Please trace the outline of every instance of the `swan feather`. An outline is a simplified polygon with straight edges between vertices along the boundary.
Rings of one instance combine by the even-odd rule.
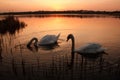
[[[90,53],[94,53],[92,54],[104,52],[105,48],[101,48],[103,47],[99,44],[95,43],[89,43],[87,44],[86,44],[80,48],[75,50],[75,52],[80,53],[85,53],[83,54],[87,53],[85,54]]]
[[[47,45],[56,43],[58,39],[56,35],[47,35],[43,37],[38,44],[39,45]]]

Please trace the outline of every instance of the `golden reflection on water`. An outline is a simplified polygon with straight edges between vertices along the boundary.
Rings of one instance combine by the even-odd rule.
[[[21,44],[19,43],[26,45],[29,41],[31,38],[36,37],[39,39],[41,39],[44,35],[49,34],[53,34],[58,35],[56,34],[61,33],[60,39],[59,42],[60,47],[51,51],[47,51],[39,49],[38,52],[41,54],[45,54],[46,52],[47,57],[49,57],[48,53],[53,53],[53,54],[57,52],[57,54],[61,53],[56,50],[61,51],[62,55],[63,54],[67,53],[66,49],[70,51],[71,42],[66,43],[66,38],[69,33],[71,33],[75,36],[75,40],[76,48],[78,48],[87,43],[92,43],[90,42],[99,43],[103,46],[107,48],[106,52],[107,51],[110,55],[108,55],[109,60],[110,59],[114,59],[117,55],[118,57],[120,56],[119,53],[120,52],[118,48],[120,47],[120,43],[119,42],[120,40],[119,35],[120,37],[119,28],[120,20],[116,18],[107,17],[103,18],[104,17],[95,18],[97,17],[90,18],[86,18],[68,17],[46,17],[42,18],[38,17],[20,17],[19,19],[27,24],[27,27],[21,31],[19,32],[21,33],[16,34],[14,38],[12,38],[12,44],[15,44],[11,46],[14,48],[17,45]],[[24,55],[28,56],[29,55],[28,59],[29,59],[31,55],[31,57],[33,56],[28,53],[32,53],[24,46],[25,50],[23,51]],[[16,55],[17,57],[20,55]],[[113,53],[116,52],[117,50],[117,53]],[[16,49],[15,52],[17,52]],[[46,57],[46,56],[44,57],[45,59]],[[9,42],[8,40],[7,42]],[[56,52],[54,52],[55,50]]]
[[[74,34],[75,37],[76,47],[77,48],[83,45],[83,44],[92,42],[99,43],[105,47],[107,48],[107,53],[112,54],[111,58],[113,55],[113,51],[116,50],[117,47],[120,47],[119,40],[120,42],[119,34],[120,36],[119,29],[120,20],[115,18],[109,18],[111,17],[105,18],[77,18],[59,17],[44,17],[46,18],[33,17],[29,18],[25,17],[26,18],[22,17],[24,18],[20,18],[21,20],[26,22],[28,26],[22,31],[16,39],[16,41],[20,41],[21,43],[25,43],[25,44],[33,37],[38,37],[36,38],[41,39],[44,35],[49,34],[53,34],[58,35],[56,34],[61,33],[60,39],[62,39],[65,41],[62,41],[60,45],[61,47],[60,49],[62,50],[63,45],[66,46],[69,44],[65,42],[66,38],[66,36],[70,33]],[[119,53],[114,53],[115,56],[115,54],[117,55]],[[64,52],[64,49],[63,50]]]

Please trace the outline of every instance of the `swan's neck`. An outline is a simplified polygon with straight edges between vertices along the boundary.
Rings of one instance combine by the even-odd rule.
[[[70,38],[72,42],[71,53],[71,61],[70,65],[73,65],[74,63],[74,54],[75,42],[74,36],[71,34],[70,33],[67,37],[67,42]]]
[[[74,53],[75,43],[74,37],[71,37],[72,45],[71,49],[72,53]]]
[[[37,46],[38,39],[36,38],[32,38],[27,45],[29,48],[32,43],[34,40],[34,46]]]
[[[70,65],[73,66],[74,64],[74,55],[75,43],[74,36],[73,36],[70,38],[72,42],[71,53],[71,61]]]

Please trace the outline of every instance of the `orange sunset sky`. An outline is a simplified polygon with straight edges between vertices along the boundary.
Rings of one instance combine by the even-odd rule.
[[[120,10],[120,0],[0,0],[0,12],[10,12],[14,11],[12,12],[19,11],[29,11],[44,10],[82,10],[80,9],[85,10],[104,10],[109,11]]]

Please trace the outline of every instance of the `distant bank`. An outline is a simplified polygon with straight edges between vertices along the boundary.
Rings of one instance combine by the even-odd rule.
[[[85,10],[70,10],[66,11],[36,11],[22,12],[6,12],[0,13],[0,15],[23,15],[26,14],[24,15],[29,14],[104,14],[115,15],[120,16],[120,11],[99,11]]]

